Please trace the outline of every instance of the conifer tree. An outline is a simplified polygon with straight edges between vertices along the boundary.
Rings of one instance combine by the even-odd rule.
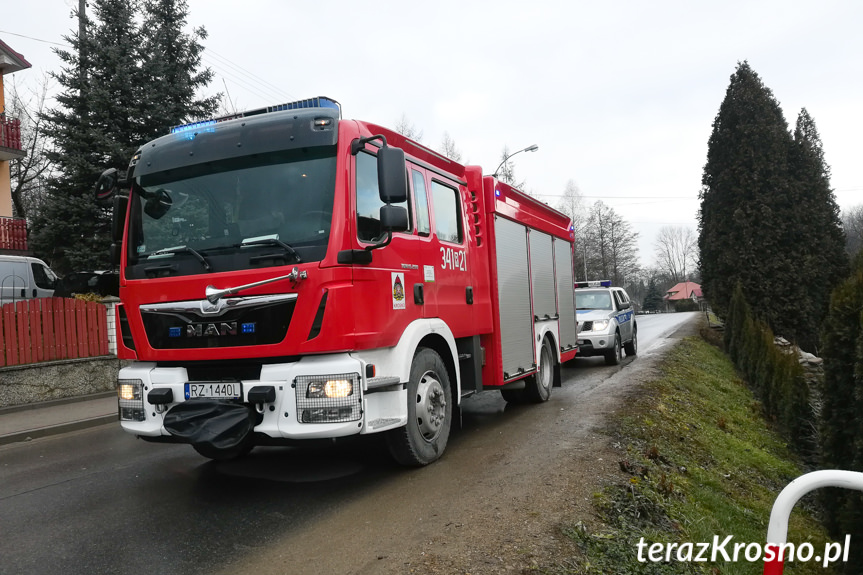
[[[840,242],[843,238],[836,206],[829,185],[829,173],[814,123],[805,111],[801,114],[793,139],[777,100],[747,63],[743,62],[737,67],[714,122],[702,183],[698,241],[703,285],[707,296],[718,313],[725,314],[734,285],[739,281],[755,315],[767,323],[773,331],[812,351],[817,347],[820,323],[826,311],[826,294],[845,272]]]
[[[825,161],[822,145],[815,122],[804,108],[797,119],[791,156],[791,172],[798,189],[794,195],[800,216],[796,221],[791,222],[794,237],[801,239],[798,263],[796,271],[808,297],[805,305],[801,305],[794,319],[797,323],[798,342],[805,349],[815,350],[819,343],[819,329],[828,309],[830,292],[848,273],[848,264],[839,208],[830,185],[830,171]]]
[[[790,140],[787,125],[778,103],[771,92],[747,63],[743,62],[737,67],[714,122],[702,182],[699,230],[699,246],[703,285],[712,304],[722,314],[727,309],[734,286],[739,280],[751,305],[762,312],[771,324],[779,318],[769,301],[776,296],[771,288],[776,274],[782,275],[782,261],[771,259],[782,252],[780,242],[782,205],[788,192],[788,155]]]
[[[126,0],[94,0],[88,4],[92,9],[93,19],[80,13],[78,32],[64,38],[73,48],[56,51],[65,66],[51,75],[62,88],[55,107],[44,114],[46,130],[53,135],[54,149],[48,154],[57,174],[48,183],[48,195],[41,211],[34,219],[30,239],[35,252],[47,260],[61,274],[84,269],[105,269],[108,265],[110,214],[93,200],[92,190],[99,173],[110,167],[125,171],[136,148],[144,142],[165,132],[165,127],[214,109],[212,99],[194,100],[194,91],[210,78],[207,72],[198,72],[201,48],[196,41],[201,35],[185,36],[171,32],[185,23],[186,0],[151,0],[146,4],[158,4],[162,20],[152,16],[155,6],[144,16],[145,26],[139,26],[141,2]]]

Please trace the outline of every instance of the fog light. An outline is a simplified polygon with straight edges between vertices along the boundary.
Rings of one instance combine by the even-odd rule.
[[[143,395],[143,382],[140,380],[128,380],[122,379],[118,381],[118,405],[120,420],[125,421],[144,421],[145,417]]]

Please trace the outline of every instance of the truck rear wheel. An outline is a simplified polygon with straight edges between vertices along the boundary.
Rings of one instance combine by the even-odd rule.
[[[533,403],[541,403],[546,401],[550,398],[554,377],[554,369],[555,359],[552,353],[552,349],[548,339],[544,339],[540,352],[539,364],[537,373],[529,377],[526,381],[526,386],[524,391],[526,400]]]
[[[406,426],[387,432],[387,443],[391,454],[396,461],[406,466],[424,466],[436,460],[443,454],[447,444],[452,420],[452,396],[448,372],[442,359],[434,350],[427,348],[419,348],[413,358],[407,392],[408,400],[408,417]]]

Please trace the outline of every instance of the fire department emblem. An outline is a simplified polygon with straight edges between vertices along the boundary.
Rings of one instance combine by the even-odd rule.
[[[393,309],[406,309],[404,286],[404,273],[393,273],[392,274],[392,293]]]

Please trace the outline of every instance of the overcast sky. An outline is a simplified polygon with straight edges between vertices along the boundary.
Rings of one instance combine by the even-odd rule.
[[[863,204],[863,1],[725,0],[721,2],[645,1],[588,2],[579,0],[402,1],[189,0],[189,25],[207,28],[204,62],[217,73],[210,91],[226,91],[238,111],[323,94],[341,102],[344,117],[367,120],[392,127],[404,116],[423,133],[422,143],[437,149],[447,131],[467,162],[482,165],[486,174],[497,168],[504,145],[512,152],[536,143],[540,150],[514,156],[515,173],[537,197],[555,206],[568,181],[573,180],[590,203],[602,198],[638,230],[642,264],[652,265],[655,234],[664,225],[696,227],[697,197],[712,124],[738,61],[747,60],[781,104],[790,129],[803,106],[811,113],[820,132],[837,200],[842,209]],[[19,84],[33,81],[60,65],[51,48],[77,26],[70,15],[78,0],[28,0],[17,4],[0,25],[0,37],[34,66],[13,76]]]

